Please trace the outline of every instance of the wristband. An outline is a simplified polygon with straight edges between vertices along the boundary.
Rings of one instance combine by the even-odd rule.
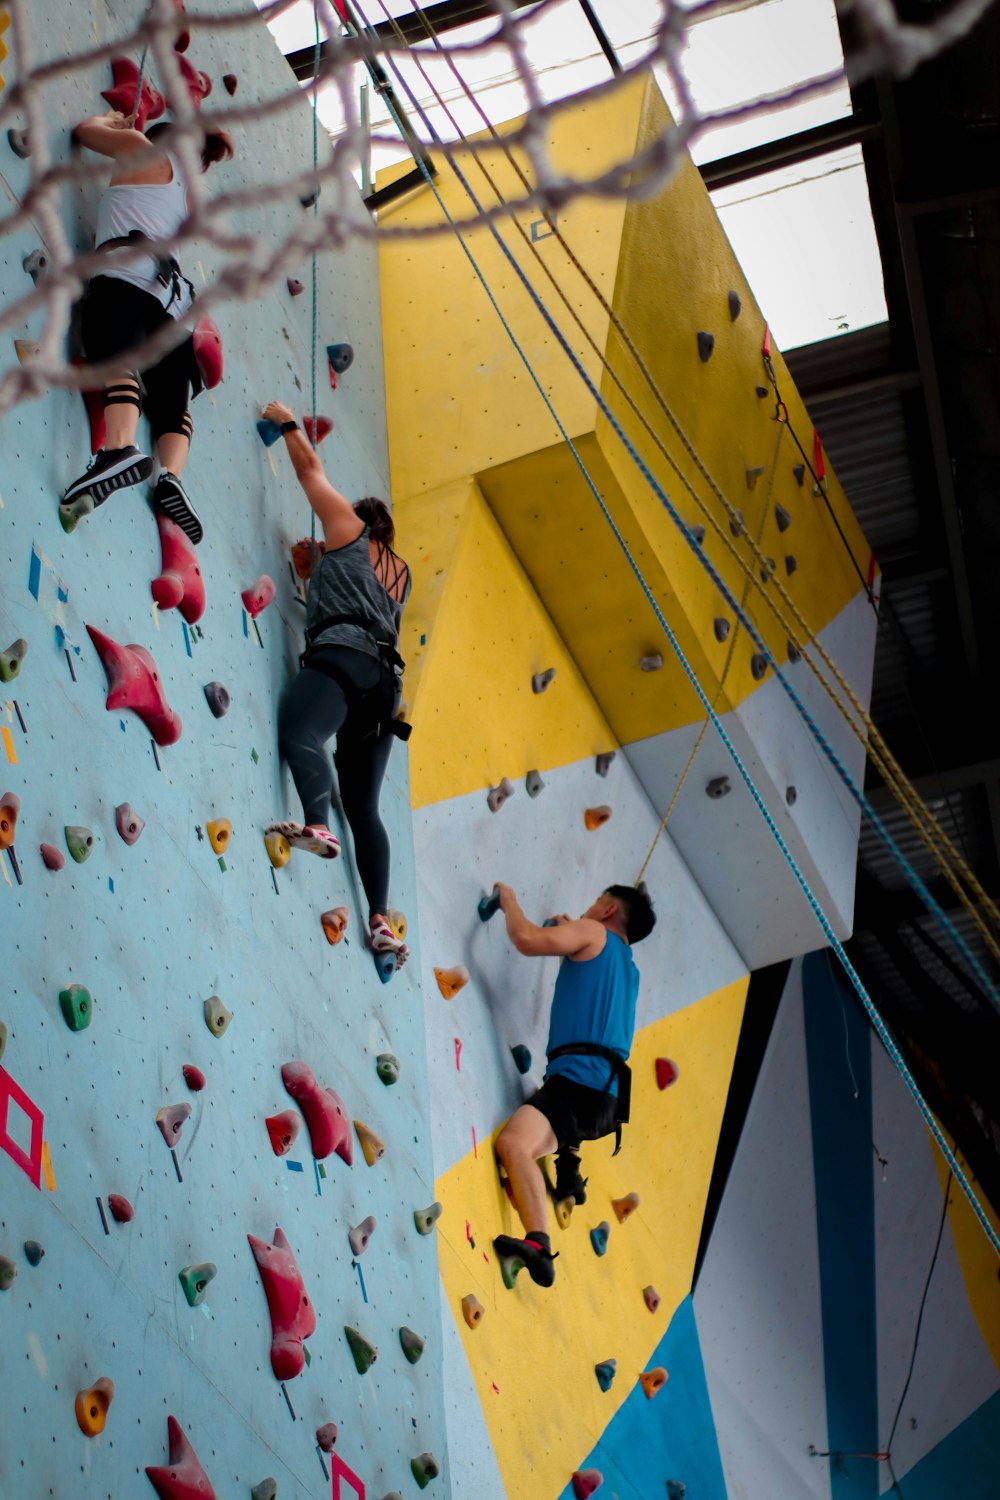
[[[280,433],[284,435],[294,431],[299,430],[299,424],[293,419],[280,424]]]

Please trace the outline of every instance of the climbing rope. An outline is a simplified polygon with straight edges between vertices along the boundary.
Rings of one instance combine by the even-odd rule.
[[[1000,916],[959,853],[953,847],[934,818],[911,790],[904,792],[899,784],[906,779],[889,760],[887,749],[874,725],[837,667],[818,640],[811,639],[811,630],[792,600],[777,580],[777,589],[791,610],[802,632],[802,640],[796,640],[767,589],[761,588],[762,597],[782,624],[795,651],[804,656],[824,689],[838,707],[861,744],[867,750],[889,786],[894,789],[905,806],[909,805],[912,817],[918,806],[923,818],[915,817],[918,833],[942,866],[946,877],[973,921],[991,952],[1000,960],[1000,945],[957,879],[947,855],[947,850],[966,872],[966,879],[1000,925]],[[996,1005],[1000,1008],[1000,998],[988,976],[962,935],[937,903],[853,781],[799,698],[778,668],[770,652],[743,609],[741,610],[704,553],[695,545],[695,550],[707,572],[746,624],[752,639],[759,644],[784,689],[852,795],[906,873],[907,878],[948,931]],[[516,226],[535,257],[543,267],[561,297],[622,395],[676,475],[697,503],[701,511],[729,553],[757,587],[752,564],[747,562],[736,549],[722,526],[687,480],[659,437],[607,361],[565,296],[546,264],[515,219]],[[498,233],[492,220],[487,219],[487,226],[499,246],[512,265],[566,353],[598,402],[629,454],[684,534],[689,544],[693,545],[689,530],[629,441],[621,427],[588,376],[563,335],[551,318],[534,288]],[[595,293],[632,351],[660,405],[687,452],[729,515],[730,529],[738,534],[746,532],[741,516],[730,504],[721,489],[714,480],[663,397],[623,324],[560,234],[555,230],[560,242]],[[478,212],[486,213],[449,148],[440,138],[394,62],[394,68],[415,109],[421,114],[428,132],[447,157],[455,173]],[[870,728],[875,748],[849,714],[808,654],[807,647],[814,649],[840,684],[856,711]],[[414,57],[420,72],[464,142],[465,138],[419,59]],[[762,581],[773,577],[773,569],[754,541],[750,539],[757,563],[761,566]],[[402,34],[395,20],[389,13],[383,0],[379,1],[383,13],[402,39]],[[491,133],[504,147],[509,159],[520,173],[519,166],[498,134],[489,126]],[[778,399],[775,418],[781,422],[787,419],[787,410]],[[502,195],[480,161],[480,166],[501,203]],[[928,818],[933,824],[938,838],[933,838],[927,829]],[[768,340],[765,333],[765,362],[770,364]],[[433,39],[434,34],[423,15],[424,28]],[[527,180],[521,172],[522,181],[527,185]],[[462,77],[452,65],[457,77]],[[415,0],[410,0],[416,10]]]
[[[318,214],[319,184],[316,180],[318,166],[318,83],[321,61],[321,51],[319,9],[320,0],[314,0],[314,20],[315,30],[312,111],[312,160],[314,177],[312,211],[315,218]],[[317,349],[318,327],[317,248],[313,248],[311,263],[311,381],[312,441],[315,449],[318,439],[317,414]],[[310,536],[312,543],[316,542],[316,513],[310,506]]]
[[[425,164],[419,163],[422,173],[511,342],[559,431],[686,675],[747,788],[887,1052],[911,1094],[925,1122],[995,1251],[1000,1255],[1000,1236],[992,1225],[893,1040],[822,907],[808,883],[669,624],[535,370],[500,307],[480,267],[459,230]],[[678,524],[682,525],[675,509],[622,430],[603,399],[489,219],[486,224],[550,328],[570,358],[638,468]],[[394,72],[439,148],[444,146],[393,61]],[[459,167],[448,157],[461,185],[475,204],[475,195]],[[773,660],[747,617],[740,614],[748,630],[773,664]],[[839,763],[816,725],[813,733],[838,767]],[[735,608],[737,603],[713,568],[714,580]],[[689,543],[696,552],[698,546],[688,534]],[[802,704],[799,711],[812,723]],[[840,773],[851,784],[842,767]]]

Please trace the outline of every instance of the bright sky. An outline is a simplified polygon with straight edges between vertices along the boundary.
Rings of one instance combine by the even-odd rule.
[[[775,172],[712,194],[721,221],[780,347],[787,349],[886,319],[880,264],[860,149],[852,146],[798,167]],[[842,57],[833,0],[752,0],[741,10],[715,16],[689,28],[684,68],[695,105],[703,113],[722,110],[840,68]],[[608,78],[608,64],[577,0],[562,0],[536,20],[524,19],[523,30],[533,71],[545,98],[568,97]],[[707,128],[695,143],[691,156],[701,163],[849,114],[851,105],[845,83],[822,96],[737,123]],[[524,113],[527,101],[507,50],[499,47],[461,60],[462,77],[494,124]],[[643,55],[661,12],[660,0],[592,0],[592,5],[624,65]],[[463,132],[474,133],[483,125],[448,66],[421,48],[428,72]],[[312,44],[316,33],[312,2],[303,0],[270,27],[283,53]],[[404,64],[407,81],[439,134],[447,140],[456,134],[413,64]],[[413,0],[351,0],[360,20],[373,24],[414,10]],[[332,89],[321,98],[320,117],[332,132],[342,127],[339,99]],[[370,93],[372,129],[390,135],[394,129],[377,96]],[[479,40],[495,25],[489,21],[448,33],[448,42]],[[374,169],[408,155],[403,145],[397,150],[375,148]],[[673,98],[667,77],[660,77],[666,96]]]

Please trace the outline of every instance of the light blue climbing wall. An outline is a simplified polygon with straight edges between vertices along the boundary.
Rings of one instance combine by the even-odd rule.
[[[0,422],[0,647],[23,635],[30,647],[18,680],[0,688],[0,788],[22,798],[15,848],[23,885],[0,854],[4,980],[0,1013],[10,1032],[2,1065],[43,1114],[54,1184],[36,1189],[8,1153],[0,1153],[0,1252],[18,1264],[18,1279],[0,1298],[0,1362],[10,1397],[0,1408],[0,1497],[152,1495],[143,1468],[166,1462],[166,1414],[178,1417],[222,1500],[274,1475],[280,1500],[330,1495],[313,1433],[328,1420],[340,1426],[336,1451],[375,1500],[387,1492],[417,1493],[408,1460],[429,1449],[443,1466],[434,1490],[447,1492],[436,1241],[416,1234],[411,1212],[434,1199],[422,1012],[412,966],[383,989],[360,941],[363,916],[348,866],[298,856],[273,876],[260,833],[272,818],[299,812],[276,757],[275,708],[299,651],[302,616],[288,569],[288,544],[308,530],[307,512],[281,449],[264,450],[253,427],[260,403],[274,395],[308,410],[310,298],[290,299],[282,277],[272,294],[216,312],[226,345],[226,382],[195,403],[196,448],[186,476],[207,529],[199,554],[209,596],[198,630],[153,607],[149,587],[161,560],[156,527],[140,489],[119,493],[68,537],[59,527],[56,496],[90,456],[81,399],[60,392],[17,408]],[[377,271],[372,247],[356,240],[320,261],[319,341],[351,341],[356,362],[333,393],[320,366],[319,407],[337,423],[321,452],[336,482],[351,496],[388,491]],[[353,1169],[331,1156],[319,1177],[304,1129],[286,1160],[272,1155],[264,1117],[290,1107],[279,1068],[302,1058],[387,1145],[385,1158],[369,1169],[356,1142]],[[270,1321],[247,1233],[271,1240],[277,1224],[287,1233],[318,1318],[309,1367],[282,1391],[269,1366]],[[83,624],[152,650],[184,735],[156,755],[139,719],[105,711],[105,677]],[[311,117],[305,101],[263,127],[234,126],[239,157],[209,178],[216,193],[303,170],[311,159]],[[190,57],[213,76],[238,74],[237,104],[249,106],[288,87],[289,74],[263,27],[194,37]],[[138,8],[54,0],[32,33],[39,60],[113,40]],[[393,903],[415,908],[406,751],[395,746],[382,802],[394,849]],[[105,65],[56,80],[44,97],[53,151],[66,157],[71,122],[101,107],[98,90],[110,82]],[[74,1421],[74,1395],[104,1375],[118,1387],[103,1436],[88,1440]],[[0,239],[0,295],[5,303],[30,287],[20,261],[41,240],[30,228]],[[84,824],[95,834],[89,861],[48,872],[38,844],[64,846],[63,825]],[[297,204],[247,210],[230,221],[272,248],[286,232]],[[89,986],[96,1002],[91,1028],[73,1034],[60,1016],[59,990],[70,981]],[[85,246],[98,188],[66,190],[63,216],[75,245]],[[239,592],[265,570],[277,580],[277,598],[254,627],[243,614]],[[187,1100],[194,1106],[174,1162],[154,1122],[159,1108]],[[219,1266],[202,1307],[189,1308],[177,1279],[181,1267],[204,1260]],[[0,142],[6,213],[27,187],[28,169]],[[376,1365],[358,1376],[343,1334],[350,1323],[380,1349]],[[115,831],[114,806],[126,800],[147,822],[138,844],[127,848]],[[318,914],[339,903],[351,908],[347,941],[329,947]],[[103,1227],[97,1199],[123,1193],[136,1207],[133,1223]],[[224,870],[198,829],[222,816],[234,825]],[[372,1213],[379,1223],[367,1252],[353,1264],[347,1228]],[[201,1008],[216,993],[234,1014],[221,1039],[208,1032]],[[213,278],[220,262],[208,243],[186,259],[196,284]],[[213,719],[201,690],[213,678],[230,688],[229,716]],[[397,1338],[404,1324],[428,1339],[422,1363],[407,1364]],[[385,1089],[374,1072],[378,1052],[400,1057],[401,1081]],[[13,361],[12,335],[38,337],[37,317],[0,343],[0,369]],[[206,1090],[189,1094],[180,1071],[186,1062],[205,1070]],[[46,1256],[32,1269],[21,1250],[26,1238],[41,1241]],[[7,1130],[24,1147],[25,1117],[11,1105]],[[308,263],[291,269],[309,285]]]

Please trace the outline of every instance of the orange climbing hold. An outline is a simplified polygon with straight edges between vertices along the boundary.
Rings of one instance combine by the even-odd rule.
[[[14,793],[7,791],[0,800],[0,850],[5,850],[13,846],[15,837],[17,819],[20,806],[20,798]]]
[[[386,1147],[378,1136],[360,1121],[355,1120],[354,1125],[367,1165],[372,1166],[385,1155]]]
[[[206,829],[213,851],[218,855],[222,855],[226,852],[232,832],[232,825],[229,819],[223,818],[210,821],[206,823]]]
[[[451,1000],[469,981],[469,971],[463,966],[459,965],[448,969],[434,968],[434,973],[441,995],[447,1000]]]
[[[100,1434],[105,1428],[108,1411],[115,1395],[115,1385],[108,1377],[100,1377],[92,1387],[78,1392],[75,1402],[76,1419],[81,1430],[85,1436],[94,1437]]]
[[[468,1326],[472,1329],[477,1328],[484,1315],[484,1309],[474,1294],[469,1294],[462,1298],[462,1308],[463,1316]]]
[[[610,818],[613,810],[607,804],[596,807],[586,809],[584,816],[585,826],[588,831],[593,831],[604,825]]]
[[[273,1244],[248,1234],[248,1239],[262,1279],[272,1325],[271,1364],[275,1377],[281,1382],[300,1375],[305,1365],[304,1341],[315,1331],[316,1317],[290,1246],[280,1227],[275,1227]]]
[[[621,1198],[612,1200],[612,1205],[619,1224],[624,1223],[640,1205],[640,1199],[638,1194],[633,1192]]]
[[[168,1415],[168,1462],[167,1466],[147,1467],[145,1472],[161,1500],[217,1500],[215,1492],[189,1440],[173,1415]]]
[[[649,1371],[640,1374],[640,1383],[647,1399],[652,1399],[668,1380],[668,1373],[664,1367],[655,1367]]]
[[[334,946],[341,941],[345,934],[349,918],[348,907],[340,906],[322,913],[320,918],[323,931],[329,943]]]

